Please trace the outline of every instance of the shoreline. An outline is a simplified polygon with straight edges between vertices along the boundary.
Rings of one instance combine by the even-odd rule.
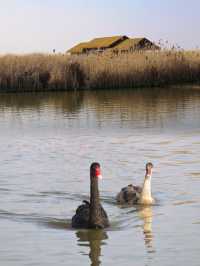
[[[29,94],[40,93],[62,93],[70,92],[70,93],[74,92],[74,93],[78,92],[105,91],[113,91],[132,90],[147,90],[172,89],[182,89],[183,87],[188,89],[190,88],[195,89],[200,89],[200,81],[193,83],[195,82],[182,83],[172,84],[157,86],[145,87],[147,86],[142,86],[130,88],[89,88],[69,89],[63,90],[65,89],[50,89],[50,88],[34,90],[29,89],[19,90],[0,90],[0,97],[1,95],[10,94],[21,94],[25,93]]]

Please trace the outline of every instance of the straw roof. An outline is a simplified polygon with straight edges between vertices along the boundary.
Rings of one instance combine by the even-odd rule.
[[[80,43],[76,45],[67,51],[67,52],[72,53],[78,53],[76,54],[81,53],[82,53],[84,48],[86,48],[88,43],[87,42],[84,42]]]
[[[132,38],[134,39],[128,38],[130,39],[127,39],[115,46],[113,49],[122,50],[127,50],[134,49],[145,48],[158,49],[160,48],[153,43],[147,39],[145,38]]]
[[[95,49],[95,48],[97,49],[104,48],[108,48],[115,44],[117,42],[122,41],[128,38],[129,37],[123,36],[111,36],[113,37],[108,37],[96,38],[92,40],[88,43],[88,48]]]
[[[125,40],[121,43],[116,46],[115,48],[122,50],[120,49],[126,49],[131,47],[135,47],[139,44],[142,39],[143,38],[135,38],[133,39],[129,39]]]
[[[67,51],[68,52],[72,54],[79,54],[92,50],[102,50],[110,48],[114,51],[121,50],[121,51],[126,50],[126,51],[138,49],[158,49],[160,48],[146,38],[135,38],[131,39],[126,36],[112,36],[110,37],[105,37],[92,39],[91,41],[87,42],[83,42],[78,44]]]
[[[103,49],[112,47],[116,44],[122,41],[123,41],[129,37],[126,36],[114,36],[110,37],[105,37],[92,39],[91,41],[87,42],[80,43],[68,50],[69,53],[81,53],[87,50],[96,49]]]

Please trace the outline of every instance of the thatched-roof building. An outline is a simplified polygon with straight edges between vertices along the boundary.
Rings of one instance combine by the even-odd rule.
[[[126,36],[113,36],[111,37],[105,37],[92,39],[91,41],[87,42],[83,42],[78,44],[67,51],[68,53],[73,54],[85,54],[92,52],[102,52],[106,50],[108,50],[114,53],[119,53],[132,52],[138,50],[157,50],[161,48],[145,38],[134,38],[132,39]]]

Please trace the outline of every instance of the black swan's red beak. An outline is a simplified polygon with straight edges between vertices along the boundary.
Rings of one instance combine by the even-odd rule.
[[[100,179],[102,179],[101,171],[100,167],[96,167],[95,172],[95,176]]]

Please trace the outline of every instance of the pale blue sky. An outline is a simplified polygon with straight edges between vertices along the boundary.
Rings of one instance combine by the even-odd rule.
[[[144,36],[156,42],[160,39],[167,40],[172,44],[178,44],[182,47],[188,49],[193,49],[200,45],[200,17],[199,13],[200,7],[200,0],[117,0],[113,1],[109,0],[102,0],[98,1],[92,0],[11,0],[0,0],[0,53],[10,53],[50,52],[55,48],[57,52],[64,52],[73,45],[82,41],[86,41],[95,37],[114,35],[127,35],[131,37],[140,37]]]

